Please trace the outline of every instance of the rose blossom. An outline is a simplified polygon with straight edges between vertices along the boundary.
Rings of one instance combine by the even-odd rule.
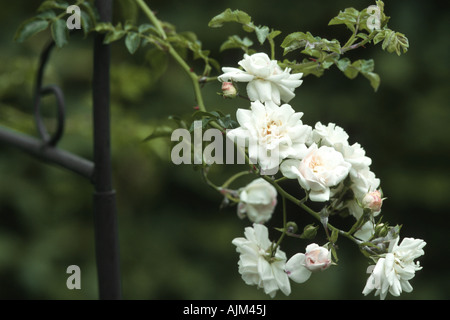
[[[251,102],[251,110],[241,109],[237,109],[237,120],[241,127],[228,131],[227,135],[231,140],[238,139],[245,140],[246,144],[249,148],[249,155],[252,160],[256,159],[263,171],[274,171],[266,174],[275,174],[281,161],[288,157],[296,157],[307,149],[306,144],[311,138],[311,127],[303,124],[301,120],[303,113],[300,112],[296,113],[290,105],[284,104],[279,107],[270,101],[263,104],[259,101]]]
[[[415,275],[415,271],[423,269],[418,262],[413,261],[424,254],[423,248],[427,243],[420,239],[408,238],[404,238],[398,246],[399,237],[392,242],[387,254],[379,258],[372,272],[367,281],[362,293],[366,295],[376,289],[375,296],[379,295],[381,300],[384,300],[388,292],[394,296],[398,296],[404,291],[410,293],[413,289],[409,282]]]
[[[250,56],[244,53],[244,59],[237,63],[245,70],[231,67],[222,67],[223,74],[217,78],[221,81],[227,81],[232,80],[238,82],[248,82],[247,89],[248,98],[252,101],[262,101],[260,102],[272,101],[280,106],[282,100],[288,103],[295,95],[293,91],[302,84],[302,73],[290,74],[291,69],[287,68],[283,71],[278,65],[276,60],[272,60],[264,53],[256,53]]]
[[[282,251],[278,247],[274,256],[269,258],[272,243],[268,237],[268,229],[263,225],[254,223],[253,227],[249,227],[245,228],[245,238],[236,238],[231,242],[237,247],[236,250],[240,255],[240,259],[238,263],[240,273],[244,282],[248,285],[256,285],[273,298],[279,288],[285,295],[290,295],[291,289],[289,279],[287,275],[284,271],[286,260],[286,254]]]
[[[239,190],[239,195],[240,201],[238,205],[238,216],[242,218],[247,216],[249,220],[255,223],[264,223],[270,219],[277,203],[277,191],[271,184],[262,178],[258,178]]]
[[[306,249],[305,254],[301,253],[297,253],[288,260],[285,267],[285,270],[289,278],[295,282],[302,283],[308,280],[312,272],[314,271],[327,269],[331,264],[331,253],[328,249],[319,246],[314,243],[307,246]]]
[[[340,151],[340,146],[344,145],[348,145],[348,139],[349,137],[345,130],[339,126],[333,123],[330,123],[326,126],[321,123],[322,122],[317,122],[314,129],[312,133],[313,141],[317,144],[333,147]]]
[[[312,201],[323,202],[329,200],[330,196],[330,188],[337,185],[346,178],[349,172],[351,165],[345,161],[341,153],[331,147],[325,146],[318,147],[314,142],[306,152],[302,160],[292,159],[285,160],[280,167],[281,171],[285,177],[292,179],[298,178],[299,183],[305,190],[309,191],[309,197]]]

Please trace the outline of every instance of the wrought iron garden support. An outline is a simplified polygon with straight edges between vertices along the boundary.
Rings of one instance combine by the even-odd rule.
[[[34,95],[34,110],[37,127],[40,139],[21,134],[0,126],[0,142],[16,147],[42,160],[62,167],[72,171],[88,179],[94,186],[93,206],[94,220],[96,258],[99,292],[99,299],[121,299],[120,264],[116,196],[112,183],[110,128],[110,46],[103,43],[104,35],[96,34],[94,40],[93,79],[93,127],[94,139],[93,162],[56,147],[63,134],[65,117],[64,96],[60,88],[54,85],[42,87],[44,71],[46,63],[54,46],[53,42],[46,46],[41,55]],[[57,104],[57,128],[54,134],[48,134],[40,114],[40,100],[42,95],[54,94]],[[100,21],[107,22],[111,21],[112,11],[112,0],[96,0],[96,6],[100,17]]]

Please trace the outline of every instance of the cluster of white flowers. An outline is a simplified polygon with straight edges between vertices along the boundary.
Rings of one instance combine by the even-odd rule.
[[[326,202],[345,192],[352,192],[354,198],[342,200],[338,205],[340,210],[346,208],[358,221],[368,209],[374,217],[380,212],[383,199],[379,189],[380,181],[370,169],[371,159],[365,155],[365,151],[359,143],[350,144],[348,135],[344,129],[333,123],[325,125],[318,121],[313,128],[300,120],[304,113],[297,112],[287,103],[295,96],[294,90],[302,84],[302,73],[292,74],[289,68],[282,70],[276,60],[271,60],[264,52],[251,55],[244,54],[244,59],[238,63],[243,69],[227,67],[222,68],[224,73],[218,79],[223,82],[224,95],[233,96],[237,93],[231,81],[247,83],[247,93],[251,102],[250,109],[238,109],[236,116],[240,127],[227,131],[227,136],[232,140],[245,141],[250,160],[259,165],[261,174],[273,175],[280,170],[284,177],[297,180],[312,202]],[[278,289],[287,295],[291,292],[288,278],[295,282],[301,283],[309,279],[311,272],[328,268],[331,264],[331,253],[327,248],[312,244],[308,245],[305,253],[296,253],[286,263],[286,254],[277,246],[273,253],[273,244],[269,241],[267,228],[261,224],[267,222],[271,217],[277,203],[277,190],[261,177],[239,190],[238,216],[242,218],[246,217],[255,224],[245,230],[246,238],[237,238],[232,241],[240,255],[239,270],[245,283],[263,288],[266,293],[273,297]],[[379,259],[372,277],[379,277],[382,283],[377,292],[384,298],[388,290],[393,294],[412,289],[408,282],[419,267],[404,264],[406,258],[402,246],[395,246],[392,252]],[[368,241],[376,231],[371,218],[354,235],[363,241]],[[363,293],[367,293],[371,290],[366,286]]]
[[[298,253],[287,260],[286,255],[278,246],[274,253],[272,249],[273,243],[269,240],[267,227],[261,224],[254,224],[253,227],[249,227],[245,228],[245,238],[235,238],[232,242],[236,247],[237,252],[240,253],[240,259],[238,263],[240,273],[245,283],[249,285],[256,285],[273,298],[280,289],[286,296],[291,293],[290,279],[295,282],[302,283],[308,280],[313,271],[324,270],[331,265],[331,254],[325,247],[320,247],[316,244],[310,244],[306,249],[306,254]]]
[[[388,292],[395,296],[399,296],[404,291],[410,293],[413,289],[409,282],[414,277],[415,272],[422,268],[419,263],[414,260],[424,254],[423,248],[426,244],[422,239],[404,238],[400,244],[398,244],[399,238],[397,237],[391,244],[387,254],[379,258],[369,278],[363,291],[364,296],[376,289],[375,296],[380,296],[380,299],[384,300]]]

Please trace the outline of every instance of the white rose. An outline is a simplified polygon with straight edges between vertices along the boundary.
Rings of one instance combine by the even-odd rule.
[[[345,160],[352,165],[351,173],[352,171],[356,176],[358,170],[362,170],[369,167],[373,161],[365,155],[365,151],[358,142],[351,145],[341,145],[338,151],[340,151],[343,155]]]
[[[350,172],[351,178],[353,183],[351,187],[356,197],[361,201],[364,196],[369,192],[374,191],[380,187],[380,181],[368,167],[361,170],[355,171]]]
[[[369,193],[377,190],[380,185],[380,181],[370,169],[367,165],[361,169],[356,170],[354,167],[352,167],[349,174],[352,183],[350,187],[354,195],[354,199],[347,201],[345,205],[348,209],[350,214],[354,216],[357,220],[361,217],[363,213],[363,209],[362,205],[364,197]],[[378,211],[374,211],[374,216],[378,215],[382,211],[380,210]]]
[[[250,183],[245,187],[239,190],[239,195],[240,201],[238,205],[238,216],[242,218],[247,216],[249,220],[255,223],[264,223],[270,219],[277,203],[277,191],[271,184],[262,178],[258,178]]]
[[[346,178],[349,172],[351,165],[345,161],[341,153],[331,147],[325,146],[318,147],[314,142],[306,152],[302,160],[292,159],[288,159],[281,164],[280,169],[284,176],[290,179],[298,179],[299,183],[305,190],[309,191],[309,198],[313,201],[324,202],[330,199],[330,188],[337,185]]]
[[[398,296],[404,291],[410,293],[413,289],[409,281],[415,276],[415,272],[422,269],[419,263],[413,261],[424,254],[423,248],[427,243],[421,239],[405,238],[398,246],[398,237],[391,245],[388,253],[383,257],[379,258],[372,272],[367,281],[362,293],[366,295],[370,293],[375,289],[375,296],[380,296],[380,299],[384,300],[388,292],[394,296]]]
[[[311,127],[303,124],[300,120],[304,113],[296,113],[289,104],[284,104],[279,107],[270,101],[263,104],[259,101],[251,102],[251,110],[241,109],[237,109],[237,120],[241,127],[227,131],[227,136],[232,140],[238,139],[238,142],[244,140],[249,148],[249,155],[251,160],[256,160],[260,165],[265,174],[275,174],[281,161],[288,157],[296,157],[304,152],[307,148],[305,143],[309,142],[311,138]]]
[[[245,238],[236,238],[231,242],[237,247],[236,250],[240,255],[240,259],[238,263],[240,273],[244,282],[248,285],[255,285],[263,289],[266,294],[273,298],[279,289],[286,295],[290,295],[291,289],[289,279],[284,270],[286,261],[286,254],[278,248],[273,258],[269,257],[270,251],[272,244],[268,237],[268,229],[263,225],[254,223],[253,227],[249,227],[245,228]]]
[[[238,63],[244,70],[231,67],[222,67],[223,74],[217,78],[221,81],[227,81],[232,80],[238,82],[248,82],[247,89],[248,98],[252,101],[262,101],[260,102],[272,101],[280,106],[282,100],[288,103],[295,95],[293,90],[302,84],[302,73],[290,74],[291,69],[287,68],[283,71],[278,65],[276,60],[272,60],[264,53],[256,53],[250,56],[245,54],[243,59]]]
[[[289,278],[295,282],[302,283],[308,280],[312,272],[314,271],[327,269],[331,264],[331,253],[328,249],[319,246],[314,243],[307,246],[306,249],[305,254],[301,253],[298,253],[291,257],[286,263],[285,270]]]
[[[340,127],[333,123],[330,123],[326,126],[321,123],[322,122],[317,122],[314,129],[312,133],[313,141],[317,144],[323,146],[323,145],[336,148],[335,149],[341,152],[341,147],[344,145],[348,145],[348,140],[349,136],[348,135],[343,128]]]

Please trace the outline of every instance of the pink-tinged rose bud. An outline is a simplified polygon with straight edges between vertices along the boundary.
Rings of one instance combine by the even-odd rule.
[[[377,191],[370,192],[365,195],[362,201],[362,204],[364,208],[370,209],[375,212],[379,212],[381,209],[383,199],[379,190],[375,190]]]
[[[325,248],[313,243],[306,247],[305,257],[306,259],[305,263],[305,267],[311,271],[320,270],[324,270],[328,268],[331,264],[331,252]]]
[[[237,94],[237,91],[233,84],[230,82],[223,82],[222,84],[222,88],[223,96],[227,98],[235,98]]]

